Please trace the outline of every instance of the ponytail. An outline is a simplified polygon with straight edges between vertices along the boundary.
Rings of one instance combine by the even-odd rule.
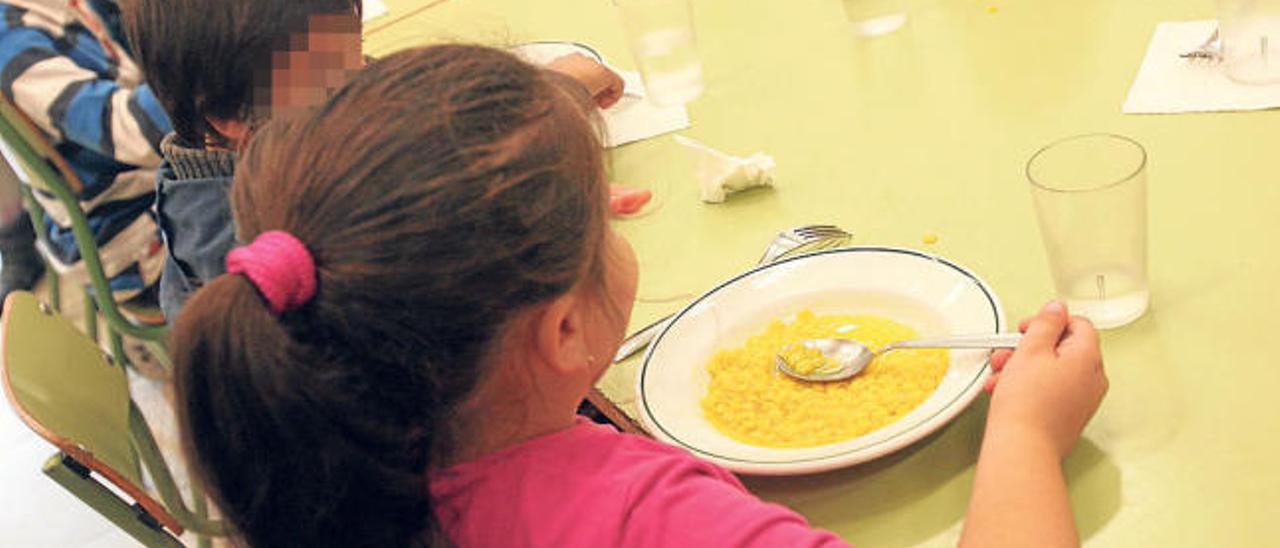
[[[407,438],[395,439],[401,425],[377,424],[389,415],[380,412],[375,386],[350,391],[348,410],[367,405],[369,412],[328,417],[313,405],[315,396],[347,384],[355,376],[342,370],[362,367],[362,363],[345,363],[301,349],[268,308],[248,279],[240,274],[221,275],[196,294],[183,309],[172,333],[181,430],[200,434],[184,436],[184,448],[217,505],[249,546],[399,546],[419,536],[431,515],[424,475],[431,441],[423,429],[410,429]]]
[[[455,410],[481,381],[497,331],[518,311],[563,294],[599,268],[604,242],[607,195],[600,144],[586,109],[591,101],[583,90],[498,50],[469,46],[439,46],[393,54],[368,69],[311,116],[272,122],[260,130],[243,154],[232,189],[232,207],[241,242],[275,231],[289,232],[313,254],[313,296],[299,300],[292,291],[267,288],[253,276],[278,277],[262,264],[217,277],[185,304],[172,333],[180,421],[186,449],[200,479],[240,537],[250,546],[414,546],[447,543],[436,522],[427,484],[427,471],[448,461],[458,437]]]

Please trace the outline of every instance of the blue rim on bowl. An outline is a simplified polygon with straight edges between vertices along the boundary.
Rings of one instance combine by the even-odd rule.
[[[827,260],[822,257],[855,260],[868,254],[878,254],[884,257],[921,259],[947,270],[947,275],[970,281],[979,291],[972,300],[984,307],[981,316],[990,320],[990,328],[994,333],[1003,330],[1006,322],[1000,301],[988,285],[970,270],[946,259],[910,249],[874,246],[861,246],[823,251],[799,256],[749,270],[718,284],[684,307],[668,321],[644,355],[637,376],[637,391],[641,422],[655,438],[686,449],[694,454],[738,472],[766,475],[784,475],[819,472],[848,466],[881,457],[910,445],[950,422],[978,396],[989,373],[989,363],[983,353],[979,363],[973,358],[968,377],[953,381],[947,399],[934,401],[927,413],[910,413],[876,431],[854,439],[806,451],[780,449],[768,459],[736,456],[727,451],[709,449],[692,436],[665,422],[652,404],[655,397],[668,397],[656,392],[654,397],[647,397],[646,385],[660,364],[654,359],[672,333],[682,327],[682,321],[733,285],[760,279],[772,272],[793,268],[802,261]],[[877,440],[875,434],[895,428],[895,433]],[[703,368],[706,363],[695,360],[692,367]],[[909,418],[914,422],[904,424]]]

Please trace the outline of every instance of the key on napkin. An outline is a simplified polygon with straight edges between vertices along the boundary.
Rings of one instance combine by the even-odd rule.
[[[1181,58],[1180,54],[1197,49],[1212,34],[1217,25],[1216,19],[1199,21],[1165,22],[1157,24],[1145,58],[1123,106],[1123,113],[1167,113],[1256,110],[1280,107],[1280,85],[1247,85],[1234,82],[1226,76],[1221,63]]]

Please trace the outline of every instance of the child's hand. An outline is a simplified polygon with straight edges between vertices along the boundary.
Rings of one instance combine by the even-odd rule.
[[[629,187],[615,183],[609,183],[610,196],[609,205],[612,214],[616,216],[632,215],[640,211],[652,198],[652,192],[648,190]]]
[[[574,53],[554,59],[547,67],[572,77],[585,86],[595,102],[601,109],[605,109],[616,103],[622,96],[625,84],[621,77],[608,68],[594,60],[580,53]]]
[[[1089,321],[1080,317],[1069,317],[1066,308],[1061,302],[1051,301],[1036,316],[1022,321],[1019,329],[1025,334],[1016,351],[997,351],[991,358],[994,374],[986,386],[992,395],[988,420],[990,430],[1043,437],[1062,458],[1066,455],[1097,408],[1109,385],[1103,369],[1097,331]]]

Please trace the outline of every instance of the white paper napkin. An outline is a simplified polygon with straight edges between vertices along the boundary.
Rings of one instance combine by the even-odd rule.
[[[1280,85],[1246,85],[1232,81],[1225,75],[1221,63],[1180,58],[1179,54],[1195,50],[1214,32],[1217,23],[1214,19],[1178,22],[1162,22],[1157,25],[1144,60],[1123,107],[1123,113],[1167,113],[1256,110],[1280,107]]]
[[[636,71],[621,71],[611,67],[624,79],[626,87],[624,95],[616,104],[603,111],[603,116],[606,127],[606,146],[613,147],[688,128],[690,124],[687,112],[684,106],[660,106],[647,100],[642,79]]]
[[[382,0],[364,0],[362,7],[362,18],[364,22],[368,22],[387,13],[388,9]]]
[[[513,47],[513,51],[530,63],[546,64],[561,56],[573,53],[582,53],[597,59],[619,75],[625,82],[624,95],[618,102],[602,112],[606,130],[606,146],[614,147],[687,128],[690,124],[685,106],[659,106],[647,100],[642,79],[637,72],[620,70],[602,60],[596,52],[584,46],[570,42],[536,42]]]

